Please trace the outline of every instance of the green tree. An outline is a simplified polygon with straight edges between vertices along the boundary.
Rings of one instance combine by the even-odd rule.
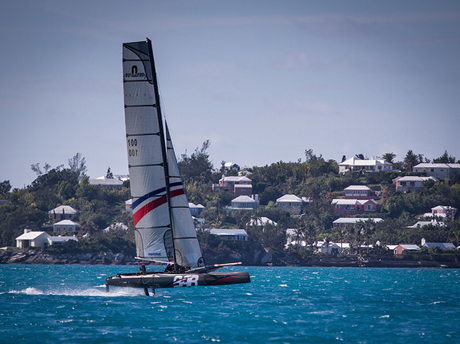
[[[209,155],[207,151],[210,145],[210,141],[206,140],[202,145],[201,149],[196,148],[194,153],[189,157],[186,153],[182,154],[178,164],[183,179],[185,183],[196,181],[205,184],[211,181],[212,167],[213,167],[211,162],[209,159]]]
[[[435,159],[433,159],[433,163],[454,163],[456,162],[456,158],[448,154],[447,150],[445,150],[444,154],[439,157]]]
[[[390,163],[394,163],[394,159],[396,156],[397,155],[392,152],[388,152],[390,153],[386,153],[382,155],[382,158],[386,161]]]

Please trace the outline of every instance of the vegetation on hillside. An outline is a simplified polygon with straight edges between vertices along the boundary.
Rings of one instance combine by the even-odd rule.
[[[261,244],[272,252],[282,252],[286,241],[286,229],[295,227],[299,239],[311,244],[319,240],[352,243],[356,245],[381,243],[381,245],[403,243],[419,244],[422,237],[428,241],[451,242],[460,246],[460,222],[458,216],[445,227],[424,227],[420,229],[405,229],[417,221],[417,216],[430,211],[433,206],[448,205],[460,209],[460,176],[456,175],[451,179],[436,183],[428,181],[418,193],[396,193],[392,180],[398,176],[413,175],[411,168],[417,163],[429,161],[422,155],[409,150],[402,162],[395,161],[396,155],[392,152],[383,154],[384,158],[400,167],[402,171],[370,173],[355,173],[339,174],[337,161],[327,160],[310,150],[305,150],[305,161],[289,162],[280,161],[269,165],[244,169],[252,181],[254,193],[259,195],[260,205],[258,211],[227,213],[225,208],[235,196],[227,191],[212,192],[212,184],[218,182],[224,170],[215,173],[207,150],[210,144],[207,140],[189,156],[185,153],[179,158],[179,165],[189,201],[206,206],[202,214],[205,228],[243,228],[247,230],[250,240]],[[69,161],[69,167],[59,166],[51,169],[47,163],[42,169],[39,164],[31,165],[38,177],[26,188],[12,190],[9,181],[0,182],[0,199],[7,199],[8,203],[0,205],[0,246],[14,246],[16,237],[26,228],[41,230],[48,221],[48,211],[60,205],[69,205],[79,211],[76,219],[83,231],[91,234],[90,238],[82,240],[78,248],[75,243],[69,243],[54,250],[89,250],[118,249],[125,245],[131,253],[133,249],[133,228],[132,217],[125,212],[125,201],[130,198],[129,182],[123,184],[122,190],[110,190],[89,184],[84,159],[79,153]],[[349,185],[368,185],[380,198],[382,212],[374,215],[385,220],[379,223],[367,221],[348,228],[332,228],[332,222],[336,219],[331,204],[331,199],[343,196],[342,190]],[[309,197],[311,201],[300,216],[292,216],[274,206],[276,199],[285,194],[294,194],[300,197]],[[123,223],[130,229],[122,234],[104,233],[103,229],[114,223]],[[251,225],[251,221],[266,216],[278,224],[259,226]],[[455,157],[450,156],[447,151],[434,162],[456,162]],[[213,238],[200,234],[204,246],[213,244]],[[295,248],[299,254],[308,255],[303,248]]]

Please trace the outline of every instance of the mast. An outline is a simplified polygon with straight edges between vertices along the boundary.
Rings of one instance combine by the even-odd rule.
[[[159,126],[159,130],[161,141],[161,147],[163,162],[163,166],[164,174],[166,182],[166,194],[168,209],[169,220],[172,239],[172,252],[175,270],[177,266],[175,247],[174,242],[174,235],[172,219],[171,208],[171,199],[170,190],[168,161],[167,157],[166,148],[166,140],[164,128],[160,103],[160,99],[157,80],[153,51],[151,41],[148,37],[147,39],[149,58],[151,66],[153,83],[154,93],[156,101],[155,108],[156,106]]]

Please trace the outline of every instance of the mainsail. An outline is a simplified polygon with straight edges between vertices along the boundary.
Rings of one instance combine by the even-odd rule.
[[[151,43],[149,39],[145,42],[123,43],[123,72],[126,132],[133,215],[135,230],[137,257],[156,261],[173,262],[182,266],[192,267],[205,266],[189,209],[172,144],[168,133],[168,139],[167,143],[161,112]]]

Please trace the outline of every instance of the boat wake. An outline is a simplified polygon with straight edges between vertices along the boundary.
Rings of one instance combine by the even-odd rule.
[[[124,288],[115,288],[108,293],[105,292],[105,285],[102,287],[96,287],[84,289],[73,289],[67,288],[57,289],[43,290],[32,287],[27,288],[22,290],[12,290],[8,292],[11,294],[34,295],[57,296],[69,296],[96,297],[123,297],[142,296],[144,295],[143,291],[138,289]]]

